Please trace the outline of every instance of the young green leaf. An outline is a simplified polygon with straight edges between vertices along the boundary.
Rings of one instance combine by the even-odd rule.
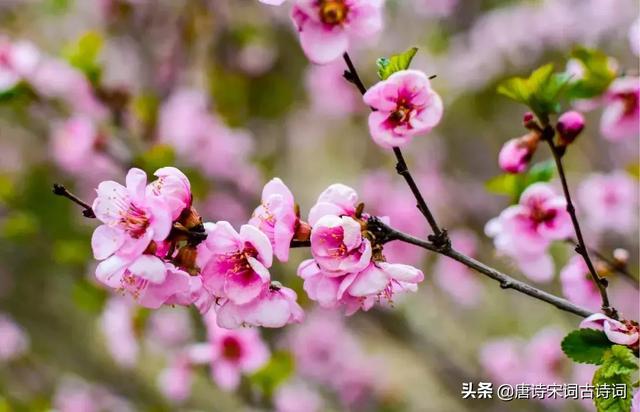
[[[507,173],[495,176],[485,182],[485,188],[491,193],[499,195],[510,196],[513,203],[517,203],[523,191],[529,186],[537,182],[547,182],[551,180],[555,173],[555,165],[552,160],[536,163],[530,168],[528,172],[519,174],[513,174]]]
[[[632,397],[632,375],[638,369],[637,360],[630,349],[624,346],[618,345],[614,345],[604,353],[602,366],[595,372],[593,380],[593,385],[598,387],[604,385],[627,385],[626,397],[616,397],[612,396],[604,397],[595,396],[595,404],[599,412],[629,412],[631,407]]]
[[[565,73],[553,73],[554,68],[552,64],[547,64],[533,71],[528,78],[515,77],[503,81],[497,88],[498,93],[506,96],[516,101],[527,105],[543,122],[547,121],[550,114],[560,112],[560,107],[559,100],[562,94],[566,89],[570,79],[569,75]]]
[[[62,56],[72,65],[84,73],[90,81],[94,84],[98,82],[101,74],[101,68],[98,61],[99,56],[103,46],[103,39],[100,33],[93,31],[88,31],[80,36],[76,41],[65,46],[62,51]]]
[[[595,364],[597,365],[602,363],[605,352],[611,348],[612,344],[607,338],[604,332],[592,329],[579,329],[571,332],[563,339],[561,346],[564,353],[571,359],[579,363]]]
[[[406,51],[397,55],[394,55],[388,58],[381,57],[375,62],[378,68],[377,72],[380,79],[384,80],[396,72],[408,69],[413,58],[416,54],[419,48],[413,47]]]
[[[577,60],[581,67],[583,72],[580,78],[572,81],[566,95],[570,99],[587,99],[599,96],[604,93],[610,84],[616,78],[616,72],[610,63],[610,58],[605,54],[599,50],[580,47],[572,51],[572,58]]]

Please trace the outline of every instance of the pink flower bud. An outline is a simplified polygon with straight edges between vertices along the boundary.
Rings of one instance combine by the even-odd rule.
[[[523,116],[523,124],[525,128],[529,129],[533,129],[538,128],[538,127],[534,114],[531,112],[525,112]]]
[[[511,139],[504,144],[499,154],[499,165],[501,169],[509,173],[520,173],[525,170],[531,158],[535,152],[540,137],[539,133],[532,131],[526,135],[516,138]]]
[[[559,118],[556,128],[562,143],[566,145],[574,141],[577,136],[581,133],[584,128],[585,122],[583,115],[576,111],[569,111],[562,114]]]

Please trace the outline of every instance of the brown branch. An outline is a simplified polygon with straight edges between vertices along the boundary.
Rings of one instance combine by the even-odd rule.
[[[520,281],[458,251],[450,247],[446,249],[437,246],[431,242],[423,240],[397,230],[387,225],[376,217],[371,217],[368,222],[368,228],[382,243],[397,240],[423,248],[451,258],[476,271],[498,282],[503,289],[511,289],[534,298],[550,304],[561,310],[583,317],[587,317],[594,313],[589,310],[571,303],[567,300],[546,292],[524,282]]]
[[[433,234],[429,236],[429,240],[439,247],[445,249],[450,247],[450,241],[446,229],[441,229],[437,223],[426,202],[413,177],[410,172],[400,148],[394,146],[393,151],[396,158],[396,170],[405,180],[417,202],[417,207],[426,219],[431,227]],[[367,89],[359,76],[355,67],[348,53],[344,52],[343,57],[348,69],[344,73],[344,78],[356,86],[362,95],[366,94]]]
[[[631,282],[633,286],[637,289],[640,287],[639,281],[637,276],[633,275],[627,268],[626,264],[622,263],[610,258],[603,253],[597,250],[592,248],[588,248],[590,254],[594,256],[598,259],[606,264],[610,270],[614,271],[622,275],[626,279]],[[577,242],[573,239],[567,239],[566,242],[571,244],[575,247],[578,246]]]
[[[90,218],[95,218],[96,216],[90,205],[77,197],[67,190],[65,186],[54,182],[53,187],[53,193],[60,196],[64,197],[79,205],[84,208],[83,212],[82,212],[85,217]]]
[[[566,209],[570,216],[577,240],[577,244],[575,250],[584,260],[589,270],[590,275],[598,288],[601,298],[603,312],[608,316],[615,319],[619,318],[615,309],[611,307],[606,288],[607,286],[606,281],[600,278],[590,257],[588,249],[585,243],[570,193],[562,161],[563,152],[554,144],[553,139],[555,135],[555,131],[550,125],[546,125],[543,131],[543,138],[548,144],[553,155],[561,182],[564,195],[567,204]]]

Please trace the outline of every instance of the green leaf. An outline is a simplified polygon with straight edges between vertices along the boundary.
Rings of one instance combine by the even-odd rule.
[[[376,64],[378,68],[377,72],[380,79],[384,80],[396,72],[408,69],[413,58],[419,49],[417,47],[413,47],[402,53],[385,59],[384,57],[377,59]]]
[[[632,398],[632,375],[638,368],[637,363],[638,361],[628,347],[617,345],[613,345],[610,350],[606,351],[603,357],[603,365],[594,373],[593,386],[612,385],[616,385],[623,384],[627,386],[626,397],[595,397],[595,404],[599,412],[626,412],[630,411]]]
[[[537,116],[543,122],[547,121],[549,114],[556,113],[560,110],[559,100],[562,94],[569,84],[570,76],[565,73],[553,73],[554,68],[552,64],[547,64],[533,71],[528,78],[515,77],[506,80],[499,84],[497,89],[498,93],[503,95],[528,106]]]
[[[576,59],[582,67],[583,71],[581,78],[571,82],[570,86],[567,92],[568,99],[587,99],[599,96],[604,93],[616,76],[616,72],[610,63],[610,58],[605,54],[599,50],[580,47],[572,51],[572,58]]]
[[[554,161],[550,160],[534,164],[526,173],[516,174],[512,174],[508,173],[499,175],[492,178],[485,182],[485,188],[490,192],[499,195],[510,196],[515,204],[525,189],[529,186],[537,182],[548,182],[555,176],[555,166]]]
[[[611,348],[612,344],[608,339],[604,332],[592,329],[579,329],[571,332],[563,339],[561,346],[564,353],[571,359],[579,363],[598,364],[602,363],[605,352]]]
[[[610,351],[605,354],[602,368],[602,376],[606,378],[612,377],[616,375],[629,375],[638,369],[638,358],[635,357],[632,351],[628,347],[620,345],[613,345]]]
[[[65,46],[62,51],[62,55],[70,64],[83,72],[87,77],[94,84],[98,82],[101,74],[101,69],[98,62],[98,58],[103,46],[103,39],[101,35],[94,31],[88,31],[80,36],[76,41]]]
[[[290,352],[281,351],[273,353],[268,363],[263,367],[249,377],[250,382],[259,387],[265,395],[269,397],[273,394],[274,390],[283,382],[287,380],[294,371],[294,359]]]
[[[526,186],[530,185],[537,182],[546,182],[550,181],[554,177],[556,169],[555,163],[552,159],[534,164],[525,175],[526,177]]]

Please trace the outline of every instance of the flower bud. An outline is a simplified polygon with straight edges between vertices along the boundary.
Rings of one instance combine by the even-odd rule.
[[[585,122],[583,115],[576,111],[569,111],[564,113],[559,117],[556,129],[559,135],[561,145],[567,145],[573,142],[577,136],[581,133],[584,128]]]
[[[526,129],[532,130],[536,130],[540,128],[537,122],[533,113],[531,112],[525,112],[523,116],[523,124]]]
[[[499,165],[502,170],[509,173],[520,173],[524,171],[536,150],[541,135],[535,131],[531,131],[530,133],[518,138],[511,139],[504,144],[499,154]]]

